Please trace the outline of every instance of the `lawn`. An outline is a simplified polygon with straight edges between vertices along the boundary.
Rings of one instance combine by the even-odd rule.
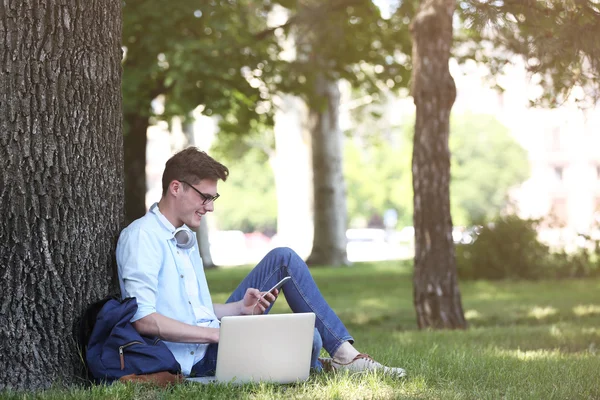
[[[356,339],[356,347],[382,362],[406,368],[410,378],[399,381],[379,375],[353,376],[342,374],[314,374],[307,382],[291,385],[276,385],[262,384],[237,386],[186,384],[167,389],[141,385],[118,384],[88,388],[53,389],[37,393],[3,393],[2,398],[77,398],[120,399],[239,398],[262,399],[294,398],[327,399],[600,399],[600,280],[579,280],[528,282],[463,282],[461,286],[464,310],[470,325],[467,331],[420,331],[416,329],[412,297],[411,266],[405,262],[356,264],[350,268],[314,268],[313,274],[325,297],[347,325]],[[214,301],[223,302],[249,269],[241,267],[207,271]],[[273,312],[290,312],[281,298],[276,304]]]

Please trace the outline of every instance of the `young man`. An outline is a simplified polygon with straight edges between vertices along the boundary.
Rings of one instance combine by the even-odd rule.
[[[353,338],[322,296],[303,260],[291,249],[279,248],[272,251],[254,268],[235,290],[225,304],[213,304],[210,295],[201,260],[195,245],[197,239],[191,229],[197,229],[204,215],[214,210],[214,201],[218,198],[217,185],[219,180],[225,181],[229,173],[227,168],[196,148],[190,147],[176,154],[167,161],[162,179],[163,192],[159,203],[153,205],[145,216],[135,221],[122,231],[117,246],[117,257],[120,288],[123,297],[137,297],[138,309],[132,320],[134,327],[143,335],[160,337],[168,346],[180,364],[184,375],[209,376],[215,373],[219,336],[219,321],[223,316],[261,314],[269,311],[278,294],[277,290],[261,295],[287,275],[292,277],[281,287],[293,312],[313,312],[317,316],[311,366],[316,369],[361,371],[376,370],[399,377],[405,376],[404,369],[385,367],[353,348]],[[322,345],[333,358],[317,359]]]

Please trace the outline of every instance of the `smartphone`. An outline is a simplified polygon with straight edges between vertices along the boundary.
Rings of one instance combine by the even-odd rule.
[[[286,276],[288,277],[285,277],[281,280],[274,286],[263,294],[261,297],[264,297],[266,294],[271,292],[276,289],[280,289],[282,285],[286,282],[292,278],[290,276]]]

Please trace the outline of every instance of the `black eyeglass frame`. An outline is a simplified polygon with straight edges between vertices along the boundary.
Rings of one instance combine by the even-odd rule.
[[[213,202],[220,197],[220,194],[218,193],[214,196],[203,193],[194,187],[189,183],[183,180],[179,180],[179,182],[186,184],[199,194],[203,200],[203,205],[205,205],[211,202]]]

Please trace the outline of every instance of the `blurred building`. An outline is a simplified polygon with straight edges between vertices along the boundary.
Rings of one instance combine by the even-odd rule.
[[[486,69],[471,62],[463,66],[453,65],[452,71],[457,83],[458,95],[454,111],[469,111],[493,114],[508,128],[529,154],[531,177],[520,187],[515,189],[511,196],[515,202],[519,214],[523,217],[544,218],[540,233],[543,238],[552,244],[570,244],[576,239],[577,233],[591,233],[594,228],[600,227],[600,106],[582,109],[576,101],[579,94],[576,89],[572,91],[573,98],[556,109],[530,108],[528,102],[540,94],[541,88],[536,83],[537,77],[527,75],[524,64],[518,62],[506,67],[504,76],[497,77],[497,82],[505,91],[499,92],[486,85]]]

